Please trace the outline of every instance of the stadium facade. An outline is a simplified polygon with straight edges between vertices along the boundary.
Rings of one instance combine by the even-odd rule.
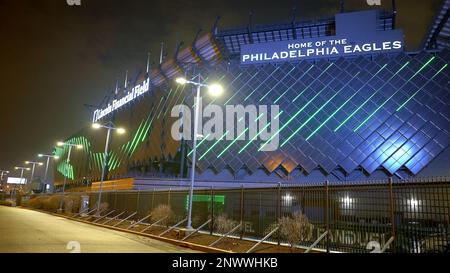
[[[202,106],[255,105],[279,106],[278,120],[280,128],[270,133],[279,139],[279,147],[272,152],[261,149],[266,142],[258,138],[239,140],[226,139],[227,130],[219,139],[210,140],[206,137],[198,142],[197,180],[204,186],[225,183],[229,185],[287,183],[291,184],[322,180],[344,181],[396,177],[402,179],[427,176],[450,176],[450,82],[448,41],[450,26],[448,22],[450,1],[445,1],[432,25],[420,52],[406,52],[402,31],[396,28],[396,11],[373,10],[338,14],[328,19],[263,26],[249,25],[241,28],[221,29],[216,25],[204,36],[197,35],[191,46],[177,51],[174,57],[127,82],[125,86],[109,94],[94,113],[93,120],[104,123],[109,121],[128,130],[126,135],[112,137],[107,165],[109,179],[136,177],[136,185],[179,184],[188,176],[192,149],[192,140],[176,141],[171,134],[173,124],[179,119],[171,115],[173,107],[182,104],[193,106],[195,93],[192,86],[175,84],[175,78],[181,76],[194,77],[200,74],[208,82],[220,82],[225,88],[225,94],[218,98],[202,96]],[[83,150],[73,152],[70,164],[62,161],[56,166],[55,175],[56,186],[60,185],[65,175],[73,187],[100,180],[105,139],[104,134],[87,126],[66,140],[83,146]],[[56,148],[54,153],[64,159],[67,155],[68,148]],[[261,115],[257,118],[271,123],[270,117]],[[245,117],[243,122],[248,126],[249,118]],[[258,127],[258,135],[266,129]]]

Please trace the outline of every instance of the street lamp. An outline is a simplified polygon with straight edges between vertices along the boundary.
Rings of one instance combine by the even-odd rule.
[[[66,183],[67,177],[67,167],[70,162],[71,151],[73,147],[78,148],[76,149],[81,149],[84,147],[81,145],[73,144],[65,142],[63,142],[59,141],[61,142],[57,142],[57,146],[64,147],[64,146],[69,147],[68,155],[66,161],[64,172],[64,179],[63,186],[62,197],[60,203],[59,211],[62,212],[63,200],[63,195],[64,197]]]
[[[1,170],[0,171],[1,174],[0,179],[0,186],[3,190],[3,178],[4,174],[8,174],[10,173],[9,171]]]
[[[102,166],[102,171],[100,185],[98,200],[97,212],[96,213],[98,216],[100,213],[101,199],[102,189],[102,185],[106,175],[106,168],[108,155],[108,151],[111,131],[114,130],[119,134],[123,134],[126,132],[125,129],[121,128],[117,128],[112,122],[109,122],[105,125],[98,123],[96,123],[92,124],[92,128],[95,129],[100,129],[102,128],[107,129],[107,133],[106,140],[104,155]]]
[[[31,185],[32,185],[34,177],[35,167],[37,165],[42,166],[43,164],[42,162],[26,161],[25,160],[25,164],[32,164],[32,171],[30,181]],[[32,187],[30,185],[31,191],[32,191]]]
[[[23,179],[24,171],[30,171],[31,169],[27,167],[15,167],[16,170],[20,170],[21,171],[20,182],[19,182],[22,188],[22,183]],[[12,190],[11,192],[11,199],[12,197]],[[15,192],[15,186],[14,188],[14,194]]]
[[[55,160],[59,159],[59,156],[46,154],[40,154],[37,156],[41,158],[44,157],[46,158],[46,167],[44,177],[44,184],[43,193],[45,193],[46,192],[47,180],[49,164],[51,158],[55,159]]]
[[[207,87],[210,95],[215,96],[219,96],[224,92],[223,87],[219,84],[215,83],[210,85],[202,83],[202,78],[200,74],[197,77],[197,81],[193,81],[196,79],[188,80],[182,77],[176,79],[176,83],[182,85],[191,84],[197,87],[195,108],[194,123],[194,128],[193,151],[192,160],[191,181],[189,195],[188,219],[187,228],[188,230],[192,230],[192,205],[194,185],[195,177],[196,157],[196,153],[198,133],[198,123],[200,99],[201,87]]]
[[[0,171],[1,175],[0,180],[0,184],[3,180],[4,173],[5,174],[9,174],[10,172],[9,171],[1,170]]]

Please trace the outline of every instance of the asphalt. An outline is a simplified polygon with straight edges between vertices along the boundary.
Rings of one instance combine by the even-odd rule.
[[[0,253],[70,253],[74,251],[84,253],[190,253],[195,251],[145,237],[95,226],[70,220],[44,213],[25,209],[0,206]]]

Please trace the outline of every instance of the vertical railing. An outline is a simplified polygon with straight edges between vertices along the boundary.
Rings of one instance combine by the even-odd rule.
[[[450,227],[449,206],[449,179],[426,179],[410,181],[395,181],[391,179],[371,182],[334,184],[328,181],[288,187],[281,185],[263,189],[245,189],[242,184],[239,188],[223,189],[196,190],[201,197],[194,216],[211,220],[209,230],[205,224],[203,230],[213,235],[217,213],[224,214],[242,224],[240,234],[236,233],[240,238],[246,237],[263,238],[266,234],[266,229],[282,217],[301,210],[314,226],[314,236],[308,238],[308,242],[301,242],[310,245],[322,234],[326,233],[316,247],[329,251],[356,252],[369,252],[365,245],[374,241],[394,252],[422,252],[424,247],[437,247],[443,244],[448,244],[446,237]],[[177,216],[183,216],[185,190],[169,189],[158,191],[154,187],[152,191],[144,191],[124,192],[117,189],[103,193],[103,199],[110,204],[109,210],[131,209],[136,204],[137,210],[145,216],[158,205],[167,203],[172,204]],[[220,196],[226,196],[224,205],[218,204],[215,199]],[[92,204],[98,193],[88,193]],[[275,243],[283,243],[279,236],[271,239]],[[210,195],[209,203],[200,204]],[[393,238],[392,244],[385,243],[389,238]]]
[[[395,213],[394,201],[393,186],[393,180],[391,176],[388,180],[389,196],[389,207],[391,223],[391,233],[393,234],[390,236],[394,238],[394,241],[392,243],[392,247],[394,253],[396,248],[395,242],[396,236],[396,232]]]
[[[210,207],[211,213],[210,211],[211,215],[210,231],[210,235],[214,234],[213,233],[214,226],[215,222],[214,215],[214,209],[215,199],[214,190],[212,186],[210,192],[211,200]]]
[[[328,254],[330,251],[330,238],[329,233],[330,235],[329,210],[329,180],[325,181],[324,189],[325,191],[325,210],[324,208],[325,213],[325,217],[326,235],[326,250]]]
[[[240,222],[241,226],[240,239],[242,239],[244,235],[244,227],[243,229],[244,223],[243,224],[244,220],[244,187],[245,186],[241,185],[241,190],[240,207]]]
[[[278,183],[277,206],[276,221],[280,221],[278,220],[282,217],[281,214],[281,183]],[[277,230],[277,244],[280,245],[280,233],[278,229]]]

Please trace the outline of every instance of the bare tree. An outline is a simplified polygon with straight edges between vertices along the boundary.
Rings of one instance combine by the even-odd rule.
[[[309,230],[312,225],[309,222],[308,218],[304,214],[300,213],[295,213],[289,217],[283,217],[279,219],[279,232],[281,237],[287,241],[290,245],[292,250],[295,244],[296,244],[307,239]]]

